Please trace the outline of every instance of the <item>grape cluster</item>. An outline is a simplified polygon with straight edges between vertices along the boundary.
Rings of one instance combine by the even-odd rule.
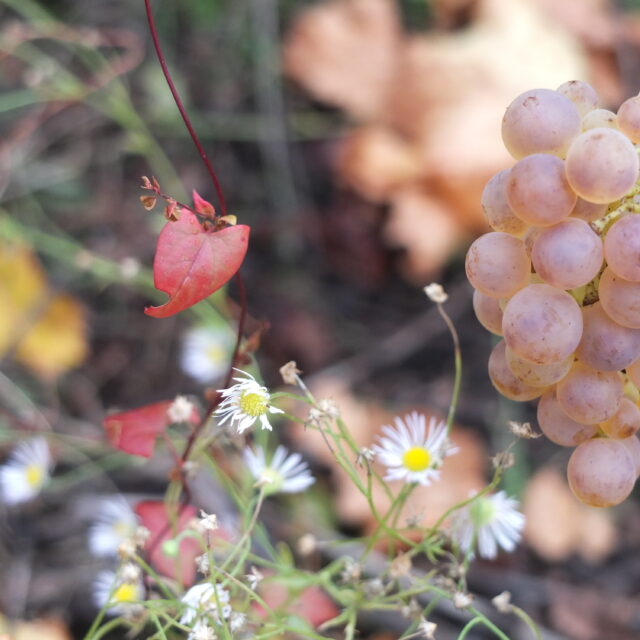
[[[596,91],[584,81],[570,81],[555,90],[535,89],[521,94],[508,106],[501,126],[504,145],[517,162],[491,178],[483,191],[482,205],[492,231],[475,240],[466,257],[466,273],[475,290],[472,303],[479,322],[490,332],[503,337],[490,354],[488,369],[492,383],[501,394],[517,402],[539,398],[537,416],[541,431],[557,445],[575,447],[568,464],[568,482],[577,498],[588,505],[602,507],[618,504],[629,495],[640,472],[640,407],[640,189],[639,184],[640,96],[629,98],[616,113],[600,108]]]

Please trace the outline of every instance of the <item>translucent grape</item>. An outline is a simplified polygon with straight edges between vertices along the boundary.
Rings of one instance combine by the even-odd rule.
[[[571,213],[571,217],[579,218],[587,222],[591,222],[600,218],[606,214],[608,207],[608,203],[592,203],[578,197],[574,208]]]
[[[633,435],[627,438],[619,440],[618,441],[626,447],[630,454],[636,466],[636,474],[640,476],[640,440],[637,435]]]
[[[595,109],[584,116],[581,122],[581,127],[582,131],[585,131],[596,128],[611,128],[615,129],[618,127],[616,114],[609,110],[605,109]]]
[[[634,282],[640,282],[640,215],[630,214],[620,218],[609,228],[604,241],[604,251],[608,266],[616,275],[626,280]]]
[[[468,251],[465,264],[467,276],[472,285],[486,295],[497,298],[510,296],[528,283],[530,269],[530,261],[522,241],[508,234],[501,232],[490,232],[475,240]]]
[[[543,364],[534,364],[520,357],[507,347],[505,353],[508,365],[513,374],[522,381],[529,385],[537,387],[547,387],[556,383],[563,379],[569,371],[574,361],[573,356],[571,356],[565,360],[557,363]]]
[[[622,197],[632,189],[638,177],[639,163],[637,153],[632,143],[621,133],[614,129],[600,127],[588,130],[573,140],[567,154],[565,165],[567,178],[571,186],[578,195],[588,201],[598,203],[609,203]]]
[[[580,361],[592,368],[604,371],[617,371],[624,369],[640,357],[640,329],[634,329],[622,326],[611,319],[602,307],[600,301],[582,308],[583,318],[583,332],[581,341],[576,351],[576,355]]]
[[[604,310],[614,321],[623,326],[633,328],[640,328],[640,283],[636,283],[625,280],[615,275],[611,269],[606,268],[601,276],[598,289],[600,301]]]
[[[544,388],[530,386],[518,379],[511,371],[506,361],[504,340],[501,340],[494,348],[489,358],[488,367],[489,376],[495,388],[503,395],[511,400],[520,401],[526,401],[538,397],[544,392]]]
[[[626,366],[626,371],[627,375],[631,381],[636,387],[640,387],[640,357],[639,359],[627,367]]]
[[[536,240],[540,234],[544,229],[540,227],[529,227],[522,238],[528,256],[531,257],[533,246]]]
[[[509,176],[510,170],[507,169],[499,172],[491,178],[483,190],[481,202],[482,207],[489,224],[494,230],[520,236],[524,233],[527,227],[526,223],[515,215],[508,203],[506,195],[506,184]]]
[[[498,299],[487,296],[476,289],[473,295],[473,307],[477,318],[484,328],[497,335],[502,335],[502,319],[503,313]]]
[[[594,88],[586,82],[575,80],[566,82],[559,86],[557,91],[568,98],[574,105],[582,118],[588,112],[598,108],[599,102],[599,98]]]
[[[618,110],[617,119],[619,129],[634,143],[640,142],[640,96],[636,96],[624,101]]]
[[[582,316],[580,308],[574,299],[565,292],[546,284],[532,284],[522,289],[511,298],[505,308],[503,316],[503,333],[507,346],[517,355],[536,364],[548,364],[564,361],[572,354],[578,345],[582,334]]]
[[[568,481],[573,493],[581,502],[594,507],[607,507],[619,504],[631,493],[637,476],[635,463],[627,447],[619,441],[606,438],[595,438],[581,444],[575,449],[570,458],[567,471]]]
[[[577,219],[567,219],[551,227],[544,229],[538,236],[533,246],[531,257],[536,272],[545,282],[562,289],[572,289],[587,284],[598,274],[603,262],[603,248],[601,239],[585,221]]]
[[[640,428],[640,408],[628,398],[623,397],[619,407],[615,414],[610,418],[599,425],[602,431],[610,437],[616,439],[621,439],[629,437],[635,434]]]
[[[507,108],[502,123],[502,136],[504,144],[514,158],[519,159],[534,153],[549,153],[563,157],[570,143],[580,131],[580,116],[574,104],[566,97],[558,92],[546,89],[534,89],[519,95]]]
[[[623,395],[623,381],[620,373],[597,371],[580,362],[576,362],[565,378],[558,383],[556,390],[558,401],[563,411],[572,419],[583,424],[601,423],[613,416],[618,409]]]
[[[597,432],[598,424],[584,425],[573,420],[563,412],[557,400],[555,389],[549,389],[541,396],[537,410],[537,419],[541,430],[548,439],[561,446],[576,446],[593,437]]]
[[[577,197],[567,181],[564,163],[560,158],[549,154],[536,154],[525,157],[512,167],[506,182],[506,194],[509,205],[515,214],[530,225],[541,226],[548,226],[556,223],[569,216],[576,203]]]

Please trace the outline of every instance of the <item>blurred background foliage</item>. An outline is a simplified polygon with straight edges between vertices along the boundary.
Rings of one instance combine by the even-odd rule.
[[[534,418],[531,408],[498,399],[485,374],[491,339],[474,319],[461,261],[469,242],[486,228],[478,200],[486,179],[509,163],[498,129],[504,108],[521,91],[577,78],[592,82],[609,109],[640,89],[640,2],[603,0],[159,0],[153,4],[165,53],[194,124],[220,175],[230,211],[252,227],[251,247],[243,269],[249,294],[250,330],[267,324],[257,356],[266,381],[276,385],[278,367],[294,358],[318,393],[334,397],[363,445],[390,415],[414,406],[435,414],[447,411],[453,377],[452,350],[439,318],[419,289],[433,280],[443,281],[450,294],[450,311],[461,335],[465,369],[458,436],[467,451],[437,489],[423,496],[426,519],[483,482],[487,454],[507,444],[506,420]],[[193,187],[213,202],[214,193],[178,115],[150,47],[142,2],[61,0],[0,0],[0,435],[8,445],[25,429],[53,428],[64,452],[58,491],[43,504],[0,521],[0,609],[13,618],[54,615],[56,628],[33,637],[75,637],[94,615],[86,594],[97,563],[82,551],[87,499],[116,487],[129,495],[161,494],[167,465],[161,456],[144,467],[108,452],[100,426],[104,413],[202,390],[179,366],[182,337],[194,325],[225,326],[236,318],[236,306],[221,294],[174,319],[159,321],[142,315],[144,306],[162,299],[153,288],[151,266],[162,214],[146,212],[138,202],[141,175],[156,175],[165,193],[186,201]],[[639,512],[637,499],[610,513],[576,506],[559,474],[566,453],[539,440],[517,448],[518,462],[508,476],[509,490],[521,494],[528,519],[528,546],[502,566],[477,566],[470,588],[493,594],[508,587],[556,636],[581,640],[638,638]],[[291,428],[286,435],[309,453],[336,496],[331,525],[344,531],[365,530],[372,523],[315,441]]]

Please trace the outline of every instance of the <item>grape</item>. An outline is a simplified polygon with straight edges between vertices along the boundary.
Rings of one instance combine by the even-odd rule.
[[[509,204],[515,215],[531,225],[540,226],[548,226],[556,223],[569,216],[576,203],[577,197],[567,181],[564,163],[560,158],[549,154],[534,154],[524,158],[513,166],[506,181],[506,196]]]
[[[502,123],[502,135],[504,144],[514,158],[519,159],[534,153],[549,153],[563,157],[570,143],[580,131],[580,116],[574,104],[566,97],[558,92],[546,89],[534,89],[521,94],[507,108]]]
[[[630,436],[630,437],[618,440],[622,444],[626,447],[630,454],[636,466],[636,474],[640,476],[640,439],[635,435]]]
[[[588,201],[598,203],[609,203],[622,197],[632,189],[638,177],[639,161],[634,145],[619,131],[601,127],[588,130],[573,140],[567,154],[565,165],[568,182],[578,195]]]
[[[465,264],[467,276],[472,285],[486,295],[497,298],[510,296],[528,283],[530,264],[524,245],[521,240],[503,232],[490,232],[475,240],[468,251]]]
[[[551,227],[546,228],[541,232],[534,243],[531,258],[537,274],[546,282],[561,289],[572,289],[587,284],[599,273],[603,260],[603,248],[601,239],[590,227],[587,222],[577,219],[567,219]]]
[[[620,439],[626,438],[635,434],[640,428],[640,408],[628,398],[623,397],[619,407],[615,414],[610,418],[600,424],[600,427],[605,434],[611,438]]]
[[[541,396],[537,410],[537,419],[541,430],[548,439],[561,446],[576,446],[593,437],[597,432],[598,424],[586,425],[577,422],[568,417],[562,410],[557,400],[555,389],[549,389]]]
[[[574,105],[582,118],[588,112],[598,108],[599,98],[594,88],[586,82],[574,80],[566,82],[559,86],[557,91],[568,98]]]
[[[634,282],[640,282],[640,215],[630,214],[620,218],[609,228],[604,241],[604,251],[608,266],[616,275],[626,280]]]
[[[622,326],[612,320],[604,310],[600,301],[583,308],[583,332],[581,341],[576,351],[577,358],[589,367],[603,371],[618,371],[627,367],[640,356],[640,329],[634,329]]]
[[[598,290],[600,301],[604,310],[614,321],[623,326],[633,328],[640,328],[640,283],[636,283],[625,280],[615,275],[611,269],[606,268],[601,276]]]
[[[570,458],[567,471],[569,484],[574,494],[581,502],[594,507],[606,507],[618,504],[624,500],[632,491],[637,475],[635,463],[627,447],[619,441],[606,438],[595,438],[582,443],[575,449]]]
[[[617,129],[617,118],[616,114],[609,110],[605,109],[595,109],[584,116],[581,122],[582,131],[585,131],[596,128],[610,128]]]
[[[633,363],[627,367],[626,366],[626,371],[627,375],[631,381],[636,387],[640,387],[640,358]]]
[[[616,372],[606,372],[595,370],[580,362],[576,362],[565,378],[559,382],[556,389],[558,401],[563,411],[572,419],[583,424],[591,424],[603,422],[613,416],[618,409],[623,395],[623,381],[621,375]]]
[[[515,294],[506,305],[503,316],[503,332],[506,344],[517,355],[536,364],[548,364],[564,361],[572,354],[579,343],[582,332],[582,315],[576,301],[567,293],[546,284],[531,284]]]
[[[506,358],[509,368],[516,377],[529,385],[537,387],[547,387],[556,383],[563,379],[569,371],[572,365],[574,360],[572,356],[561,362],[548,364],[534,364],[520,357],[507,347],[506,350]]]
[[[619,129],[634,143],[640,142],[640,96],[636,96],[626,100],[618,109],[617,118]]]
[[[544,392],[544,388],[530,386],[518,379],[511,371],[506,361],[504,340],[501,340],[494,348],[489,358],[488,367],[489,376],[495,388],[503,395],[511,400],[520,401],[526,401],[538,397]]]
[[[502,170],[491,178],[483,190],[481,202],[482,207],[490,226],[496,231],[508,233],[513,235],[520,236],[524,233],[527,227],[526,223],[515,215],[512,210],[507,201],[506,192],[506,185],[510,171],[508,170]]]
[[[571,213],[572,218],[573,217],[579,218],[587,222],[591,222],[600,218],[606,214],[608,207],[608,203],[592,203],[578,197],[574,208]]]
[[[503,313],[498,299],[487,296],[476,289],[473,295],[473,307],[477,318],[484,328],[493,333],[500,336],[502,335],[502,319]]]
[[[535,242],[540,234],[544,229],[539,227],[529,227],[522,238],[528,256],[531,257],[533,246]]]

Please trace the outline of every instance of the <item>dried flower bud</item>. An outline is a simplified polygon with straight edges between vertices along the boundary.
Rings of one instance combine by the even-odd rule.
[[[528,422],[521,423],[516,421],[508,421],[508,427],[511,432],[518,437],[526,439],[533,439],[538,438],[543,434],[533,431],[530,423]]]
[[[317,540],[315,536],[311,533],[307,533],[300,537],[297,543],[297,550],[299,554],[303,556],[307,556],[315,552],[317,548]]]
[[[397,556],[391,563],[389,569],[389,575],[394,579],[398,579],[406,576],[411,572],[412,566],[411,557],[408,552]]]
[[[499,612],[507,614],[511,612],[514,606],[511,603],[511,595],[509,591],[504,591],[492,599],[492,603]]]
[[[140,196],[140,200],[145,210],[150,211],[155,207],[157,200],[156,196],[144,195],[146,196]]]
[[[290,361],[279,369],[280,374],[285,384],[296,385],[298,377],[301,372],[297,367],[296,361]]]
[[[458,591],[454,593],[453,599],[453,603],[456,608],[460,609],[464,609],[468,607],[472,604],[472,596],[467,593]]]
[[[436,640],[434,635],[437,628],[437,624],[429,621],[424,618],[420,621],[418,628],[419,632],[428,640]]]
[[[440,284],[436,283],[432,283],[424,287],[424,292],[429,298],[429,299],[438,304],[441,304],[447,301],[448,295]]]

